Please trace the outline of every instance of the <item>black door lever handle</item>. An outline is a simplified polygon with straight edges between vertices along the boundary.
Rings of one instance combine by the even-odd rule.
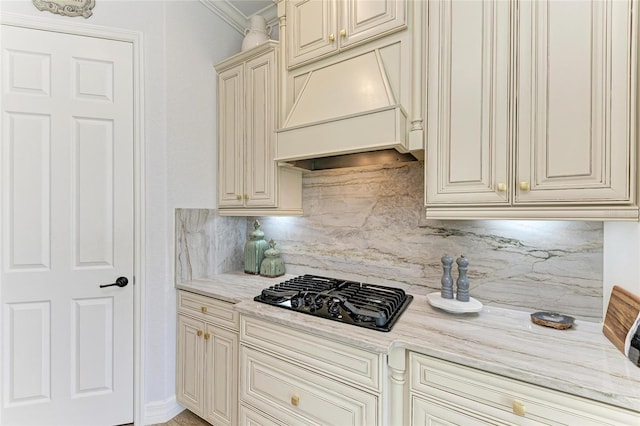
[[[127,286],[128,282],[128,279],[125,277],[121,277],[117,278],[115,283],[101,285],[98,287],[102,288],[114,286],[123,287]]]

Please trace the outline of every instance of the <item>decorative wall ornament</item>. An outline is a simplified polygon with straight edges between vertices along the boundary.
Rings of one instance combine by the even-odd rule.
[[[52,13],[70,17],[81,16],[88,19],[92,14],[92,9],[95,5],[95,0],[31,0],[37,9],[41,11],[46,10]]]

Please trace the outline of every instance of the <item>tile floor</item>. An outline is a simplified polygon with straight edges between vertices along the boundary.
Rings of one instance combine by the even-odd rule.
[[[165,423],[157,424],[150,426],[211,426],[210,424],[199,417],[192,413],[188,410],[184,410],[174,418]],[[133,426],[131,423],[126,425],[120,425],[123,426]]]
[[[210,424],[194,414],[188,410],[184,410],[179,414],[168,422],[160,424],[154,426],[210,426]]]

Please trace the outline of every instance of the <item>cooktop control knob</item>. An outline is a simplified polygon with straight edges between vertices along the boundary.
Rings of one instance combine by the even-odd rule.
[[[304,296],[303,301],[303,305],[310,308],[311,307],[315,304],[314,301],[315,298],[313,294],[309,293],[308,293]]]
[[[304,301],[302,297],[292,297],[290,301],[291,307],[295,309],[296,309],[301,306],[304,305]]]
[[[328,303],[327,309],[330,315],[334,317],[338,317],[340,313],[340,310],[339,301],[333,300],[329,302]]]

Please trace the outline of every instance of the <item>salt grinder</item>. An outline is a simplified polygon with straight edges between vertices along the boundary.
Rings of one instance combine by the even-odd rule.
[[[467,276],[467,268],[469,263],[468,259],[461,255],[461,257],[457,258],[456,262],[458,266],[459,275],[456,284],[457,288],[456,299],[462,302],[469,302],[469,282]]]
[[[443,266],[443,274],[441,280],[441,297],[444,299],[453,299],[453,281],[451,273],[451,269],[453,261],[451,257],[445,254],[441,259],[441,262]]]

